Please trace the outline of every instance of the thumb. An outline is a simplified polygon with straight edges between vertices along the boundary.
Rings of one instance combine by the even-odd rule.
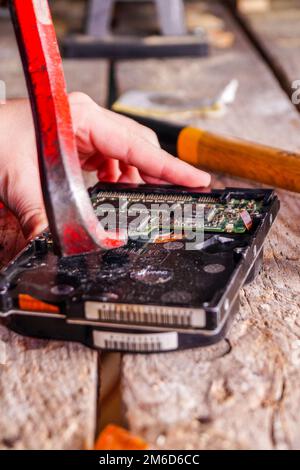
[[[48,225],[47,218],[44,206],[38,169],[33,163],[29,162],[24,169],[18,168],[18,171],[9,172],[5,180],[4,188],[2,188],[2,193],[3,201],[10,210],[15,214],[19,221],[25,238],[30,239],[42,232]]]

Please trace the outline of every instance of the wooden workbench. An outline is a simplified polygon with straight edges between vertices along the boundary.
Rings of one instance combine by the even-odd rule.
[[[226,340],[213,347],[162,355],[138,356],[124,355],[122,362],[122,398],[129,428],[149,441],[151,447],[197,449],[300,448],[300,421],[298,415],[298,404],[300,397],[300,258],[299,229],[300,196],[278,190],[282,205],[281,213],[266,244],[263,271],[253,284],[241,292],[241,309]],[[0,400],[2,411],[0,418],[0,448],[81,448],[92,443],[97,418],[96,401],[98,396],[99,374],[98,355],[79,345],[40,341],[22,338],[0,326],[0,339],[6,347],[6,363],[0,366]],[[232,78],[238,78],[240,85],[236,101],[223,118],[192,121],[205,128],[293,150],[300,151],[300,116],[275,76],[233,18],[220,7],[208,2],[208,11],[224,19],[224,28],[235,35],[234,45],[222,49],[214,47],[210,57],[205,59],[153,60],[119,63],[117,70],[117,79],[120,90],[137,89],[181,91],[192,97],[211,95],[218,91]],[[2,217],[0,225],[0,244],[6,243],[3,264],[22,243],[18,228],[10,217]],[[213,185],[251,186],[251,182],[215,175]],[[193,21],[203,21],[202,6],[193,6]],[[99,83],[105,84],[106,71],[105,64],[98,63]],[[206,24],[216,24],[215,18],[205,15]],[[105,103],[105,86],[97,100]],[[87,75],[85,83],[89,89],[95,81],[95,74],[90,84]],[[15,60],[9,65],[16,78]],[[288,60],[285,56],[281,66],[286,69]],[[76,60],[71,67],[81,67]],[[72,87],[72,76],[72,72],[68,78]],[[255,28],[255,20],[252,16],[251,23]],[[3,71],[0,64],[0,80]]]

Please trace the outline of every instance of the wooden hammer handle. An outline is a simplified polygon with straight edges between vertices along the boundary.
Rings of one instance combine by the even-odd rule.
[[[177,142],[177,152],[179,158],[195,166],[207,170],[221,172],[240,177],[257,181],[275,187],[283,188],[291,191],[300,192],[300,154],[290,152],[245,141],[226,137],[202,130],[197,128],[185,127],[179,134]]]
[[[154,130],[158,136],[163,148],[172,153],[176,153],[177,157],[201,169],[218,172],[256,181],[271,186],[285,189],[296,192],[300,192],[300,153],[294,153],[246,141],[215,134],[198,128],[188,127],[135,114],[120,112],[123,114]]]

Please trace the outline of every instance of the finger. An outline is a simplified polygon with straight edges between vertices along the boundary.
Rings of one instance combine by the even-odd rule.
[[[141,176],[143,180],[143,181],[149,184],[158,185],[168,185],[171,184],[167,181],[163,180],[153,177],[151,177],[142,173],[141,172]]]
[[[99,170],[105,167],[106,163],[107,163],[108,159],[103,155],[98,152],[96,152],[90,157],[85,160],[81,159],[81,166],[84,171],[91,172]]]
[[[98,106],[91,98],[84,94],[79,92],[69,94],[69,99],[72,111],[74,131],[76,135],[78,149],[81,161],[84,162],[92,156],[94,152],[93,146],[91,146],[89,130],[87,123],[92,113],[98,121],[98,127],[100,122],[113,121],[118,128],[121,127],[126,129],[130,132],[140,136],[160,149],[160,145],[157,136],[154,131],[125,116],[122,116]]]
[[[111,159],[107,160],[106,160],[98,171],[97,175],[99,180],[105,182],[110,182],[114,183],[117,182],[121,174],[118,160]]]
[[[48,225],[47,217],[45,211],[40,183],[38,168],[34,164],[30,164],[22,171],[14,171],[9,172],[6,178],[7,186],[7,190],[4,196],[4,201],[7,206],[16,216],[19,220],[23,233],[26,239],[30,239],[43,231]],[[27,184],[29,180],[31,184]]]
[[[137,168],[127,165],[120,161],[120,165],[121,175],[118,181],[118,182],[123,183],[139,184],[143,184],[144,182]]]
[[[161,149],[149,143],[139,136],[128,131],[128,129],[121,126],[112,119],[100,120],[101,114],[97,108],[93,107],[90,112],[86,123],[88,127],[88,132],[90,139],[90,144],[94,149],[107,157],[116,158],[131,166],[134,166],[146,175],[175,184],[193,187],[209,186],[211,180],[210,175],[200,170],[195,169],[188,164],[173,157]]]
[[[157,136],[155,132],[151,129],[138,123],[132,119],[103,108],[102,109],[103,112],[107,117],[112,119],[119,124],[127,127],[138,135],[159,148],[160,148],[160,144]]]

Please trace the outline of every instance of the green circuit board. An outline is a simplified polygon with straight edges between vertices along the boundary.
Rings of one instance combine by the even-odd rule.
[[[168,230],[171,226],[174,231],[182,229],[218,233],[232,233],[241,234],[251,230],[254,218],[259,217],[262,207],[262,201],[239,199],[230,199],[223,203],[217,198],[206,196],[150,194],[124,192],[104,191],[92,197],[92,203],[96,214],[101,222],[114,213],[123,216],[129,229],[129,236],[142,237],[149,236],[150,232]],[[186,217],[176,216],[178,208],[179,214],[183,214],[184,210],[188,205],[190,209],[190,215]]]
[[[227,204],[206,204],[204,210],[204,228],[207,232],[230,233],[244,233],[252,227],[254,217],[259,217],[262,206],[262,203],[254,200],[241,200],[231,199]]]

